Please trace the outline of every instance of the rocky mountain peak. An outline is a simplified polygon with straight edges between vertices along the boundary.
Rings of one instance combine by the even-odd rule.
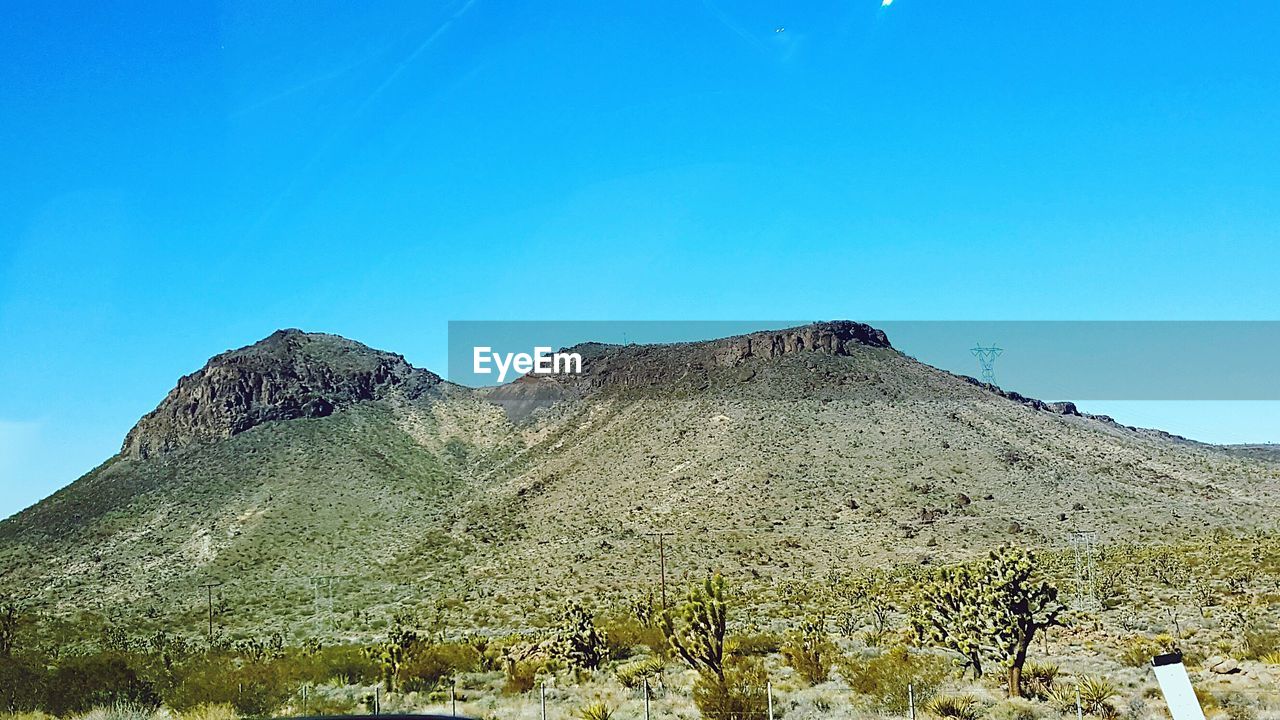
[[[397,395],[409,398],[419,397],[442,382],[434,373],[412,367],[400,355],[379,351],[339,336],[285,328],[250,346],[218,354],[195,373],[182,377],[157,408],[143,417],[126,436],[121,454],[143,458],[206,441],[230,437],[268,421],[327,416],[353,404]]]

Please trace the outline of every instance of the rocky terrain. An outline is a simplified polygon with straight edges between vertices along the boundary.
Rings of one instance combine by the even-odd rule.
[[[0,524],[0,577],[28,601],[57,612],[93,611],[161,625],[200,626],[206,614],[204,584],[218,585],[219,623],[232,630],[272,624],[296,632],[356,633],[371,631],[370,619],[404,606],[431,607],[443,597],[464,601],[468,623],[497,629],[519,627],[573,593],[617,603],[655,582],[658,564],[652,532],[665,532],[666,567],[672,581],[718,568],[744,587],[770,588],[781,580],[861,567],[932,563],[966,557],[1004,542],[1065,549],[1080,530],[1094,531],[1099,542],[1168,541],[1213,529],[1242,532],[1271,526],[1280,498],[1280,467],[1262,459],[1078,413],[1072,405],[1028,399],[929,367],[895,350],[882,332],[859,323],[835,322],[700,343],[641,346],[583,345],[583,376],[528,378],[485,391],[458,387],[386,353],[331,335],[281,331],[254,345],[220,355],[187,377],[127,435],[121,453],[53,496]]]

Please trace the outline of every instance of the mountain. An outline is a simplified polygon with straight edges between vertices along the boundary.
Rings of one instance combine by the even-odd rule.
[[[119,454],[46,500],[0,524],[0,580],[59,613],[92,610],[146,624],[200,627],[207,611],[204,585],[217,585],[219,625],[233,631],[272,626],[303,632],[369,633],[392,608],[461,600],[466,623],[498,629],[522,626],[567,595],[588,594],[602,602],[621,600],[653,585],[659,568],[652,533],[665,532],[666,564],[672,579],[720,568],[747,587],[863,566],[929,562],[965,557],[1010,540],[1034,546],[1066,547],[1076,530],[1095,531],[1101,541],[1154,541],[1215,528],[1241,531],[1268,526],[1280,489],[1280,466],[1261,459],[1080,413],[1069,403],[1043,403],[926,366],[895,350],[883,332],[857,322],[831,322],[704,342],[657,345],[581,345],[582,375],[526,377],[504,386],[477,390],[454,385],[393,355],[335,336],[282,330],[254,345],[220,355],[186,378],[129,433]]]

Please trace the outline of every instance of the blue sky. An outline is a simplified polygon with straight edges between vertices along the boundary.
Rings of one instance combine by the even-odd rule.
[[[289,326],[340,333],[444,372],[446,320],[492,318],[1279,319],[1280,55],[1273,50],[1280,6],[1267,3],[1094,3],[792,2],[501,3],[472,0],[448,3],[45,3],[8,8],[0,33],[0,517],[35,501],[111,455],[132,423],[209,356]],[[1147,404],[1119,406],[1118,416],[1218,440],[1280,440],[1280,415],[1271,404]]]

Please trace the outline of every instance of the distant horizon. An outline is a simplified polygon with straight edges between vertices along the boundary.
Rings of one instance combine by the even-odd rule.
[[[1196,442],[1226,447],[1278,445],[1277,439],[1213,434],[1215,421],[1221,428],[1234,427],[1237,432],[1246,426],[1258,427],[1250,421],[1255,415],[1270,418],[1279,402],[1268,400],[1249,401],[1205,400],[1139,400],[1083,401],[1067,397],[1044,397],[1001,386],[1001,390],[1011,390],[1045,402],[1072,402],[1081,413],[1108,417],[1125,426],[1164,432]],[[809,324],[833,322],[853,322],[884,330],[883,325],[890,323],[927,323],[931,321],[866,321],[846,318],[798,321],[639,321],[652,326],[673,325],[753,327],[757,329],[697,339],[657,340],[627,343],[627,345],[653,345],[693,343],[724,339],[750,333],[798,328]],[[49,492],[17,507],[8,496],[0,494],[0,518],[9,517],[27,508],[67,485],[116,455],[128,429],[124,429],[112,451],[102,456],[73,477],[52,479],[50,485],[57,483]],[[394,348],[377,346],[330,330],[282,327],[246,344],[227,348],[211,354],[206,361],[222,353],[250,347],[280,332],[296,331],[307,334],[333,336],[358,343],[376,351],[404,355]],[[939,369],[977,380],[978,373],[958,368],[935,365],[913,355],[894,342],[891,332],[888,339],[896,350]],[[407,362],[414,367],[432,372],[455,384],[446,371],[448,360],[439,366],[420,364],[405,356]],[[198,366],[179,372],[160,398],[182,378],[204,367],[202,362]],[[617,326],[624,327],[631,321],[582,321],[576,324]],[[576,344],[593,343],[614,347],[625,347],[622,343],[598,339],[579,340]],[[473,390],[486,386],[481,384],[456,383]],[[538,323],[534,321],[495,321],[502,324]],[[554,324],[574,325],[575,321],[550,321]],[[140,413],[129,426],[141,418]],[[1050,323],[1073,321],[1044,321]],[[960,323],[972,321],[946,321]]]

